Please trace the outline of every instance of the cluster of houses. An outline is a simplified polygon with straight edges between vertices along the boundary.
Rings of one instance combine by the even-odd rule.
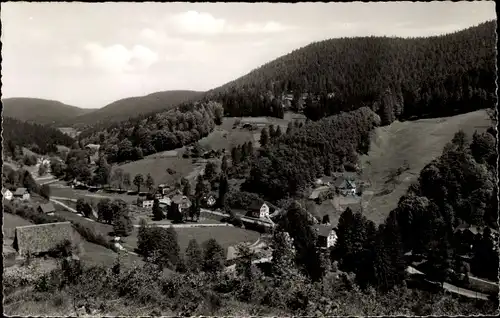
[[[332,198],[334,194],[340,195],[346,197],[354,197],[358,194],[359,189],[353,176],[338,176],[334,181],[330,181],[326,182],[321,179],[317,179],[315,183],[315,187],[308,199],[316,201],[319,203],[325,199],[325,197],[332,196]]]
[[[30,199],[30,194],[27,188],[22,187],[18,187],[13,193],[10,189],[2,188],[2,198],[9,201],[16,199],[22,201],[29,201]]]

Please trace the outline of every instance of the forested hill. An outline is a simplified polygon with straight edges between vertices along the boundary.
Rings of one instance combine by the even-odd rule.
[[[94,143],[100,144],[103,151],[106,155],[108,162],[121,162],[131,160],[139,160],[144,156],[158,152],[175,149],[194,142],[206,136],[214,129],[215,125],[221,123],[223,112],[222,106],[215,102],[191,102],[182,104],[173,109],[148,115],[141,115],[122,122],[113,123],[105,129],[95,129],[84,131],[79,137],[81,144]]]
[[[235,116],[248,115],[253,116],[270,115],[281,116],[280,106],[285,100],[283,94],[293,98],[291,104],[293,109],[304,103],[306,115],[312,119],[318,119],[325,116],[366,106],[370,107],[380,115],[384,125],[396,119],[408,119],[414,117],[429,117],[449,115],[495,106],[496,50],[496,21],[490,21],[464,30],[446,35],[423,38],[368,37],[332,39],[314,43],[270,62],[242,77],[207,93],[207,99],[216,98],[223,103],[226,113]],[[313,97],[306,97],[304,93],[312,93]]]
[[[2,125],[3,130],[4,152],[7,154],[14,154],[16,148],[21,147],[25,147],[39,154],[45,154],[57,151],[56,145],[62,145],[70,147],[74,144],[75,140],[56,129],[42,125],[25,122],[9,117],[4,117]]]
[[[120,99],[90,113],[79,116],[72,121],[74,124],[89,125],[95,125],[99,123],[106,123],[123,121],[137,116],[170,109],[180,104],[198,98],[203,93],[201,92],[186,90],[175,90],[173,91],[166,91],[158,92],[143,96]]]
[[[23,121],[46,125],[50,124],[59,125],[65,125],[67,121],[76,117],[77,116],[94,111],[91,109],[84,109],[62,103],[58,101],[34,98],[7,98],[2,100],[3,112],[3,116],[8,116]]]

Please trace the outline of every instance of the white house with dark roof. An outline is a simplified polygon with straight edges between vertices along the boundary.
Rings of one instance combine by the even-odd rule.
[[[329,248],[335,245],[337,240],[337,236],[334,227],[330,225],[323,224],[319,224],[312,227],[316,230],[316,231],[318,235],[318,245],[323,248]]]
[[[7,200],[9,201],[13,199],[13,193],[8,189],[4,188],[3,187],[1,191],[2,194],[2,198]]]
[[[30,199],[30,195],[29,191],[25,188],[17,188],[13,194],[13,197],[19,199],[23,201],[26,201]]]

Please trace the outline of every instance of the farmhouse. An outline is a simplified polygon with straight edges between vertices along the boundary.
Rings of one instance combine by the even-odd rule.
[[[153,207],[154,201],[155,200],[144,200],[142,201],[140,206],[144,208],[149,208]]]
[[[2,198],[10,201],[11,200],[13,199],[13,194],[9,189],[3,188],[2,189]]]
[[[170,206],[174,209],[178,209],[178,211],[182,213],[187,212],[187,210],[192,206],[191,202],[187,196],[181,195],[174,195],[176,196],[172,197]]]
[[[313,190],[313,191],[309,197],[310,200],[317,200],[319,199],[321,194],[329,190],[329,187],[327,186],[321,186],[317,188]]]
[[[318,236],[318,245],[322,248],[329,248],[335,245],[335,244],[337,240],[337,236],[335,231],[333,227],[329,225],[322,224],[320,225],[315,225],[314,228],[317,232]]]
[[[21,200],[26,201],[30,199],[30,195],[27,189],[25,188],[17,188],[13,194],[13,197]]]
[[[260,204],[257,202],[253,202],[248,211],[246,215],[247,216],[255,218],[264,218],[269,217],[270,213],[270,209],[267,203]]]
[[[161,205],[170,206],[171,203],[171,199],[167,197],[164,198],[160,199],[159,198],[160,207]]]
[[[87,149],[89,149],[93,151],[94,152],[95,152],[99,151],[100,147],[100,145],[98,144],[88,144],[84,147]]]
[[[58,223],[53,223],[34,225],[20,226],[15,229],[14,247],[20,255],[33,254],[40,254],[48,252],[59,244],[66,240],[76,244],[80,242],[81,238],[70,222],[56,222]]]
[[[51,202],[49,202],[45,204],[40,204],[37,209],[39,213],[46,214],[53,213],[56,211],[55,208]]]
[[[215,195],[209,195],[205,197],[204,196],[203,201],[204,205],[209,208],[214,206],[216,204],[216,200],[214,196]]]
[[[170,187],[164,184],[159,184],[161,185],[158,185],[157,193],[161,194],[162,195],[167,195],[170,190],[171,190]]]
[[[356,193],[356,185],[354,181],[350,179],[347,179],[342,177],[337,179],[336,180],[334,184],[335,188],[344,196],[349,195],[355,195]]]

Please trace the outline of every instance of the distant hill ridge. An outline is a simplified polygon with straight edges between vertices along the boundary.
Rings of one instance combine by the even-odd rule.
[[[184,102],[194,100],[202,94],[202,92],[187,90],[175,90],[171,91],[165,91],[157,92],[143,96],[130,97],[118,100],[107,105],[90,113],[84,114],[74,119],[72,123],[75,124],[92,125],[101,122],[117,122],[129,119],[141,115],[167,110],[176,106]]]
[[[134,117],[146,114],[167,110],[180,104],[191,100],[195,100],[203,93],[201,92],[186,90],[174,90],[157,92],[143,96],[125,98],[111,103],[99,109],[91,109],[81,108],[65,104],[59,101],[33,98],[27,98],[19,97],[2,99],[3,109],[3,115],[23,121],[33,123],[58,127],[64,127],[76,125],[84,126],[92,126],[101,123],[119,122]]]
[[[35,98],[14,97],[2,99],[3,116],[14,118],[22,121],[39,124],[48,125],[58,125],[63,124],[72,119],[83,114],[93,112],[93,109],[89,109],[81,108],[65,104],[59,101]]]

